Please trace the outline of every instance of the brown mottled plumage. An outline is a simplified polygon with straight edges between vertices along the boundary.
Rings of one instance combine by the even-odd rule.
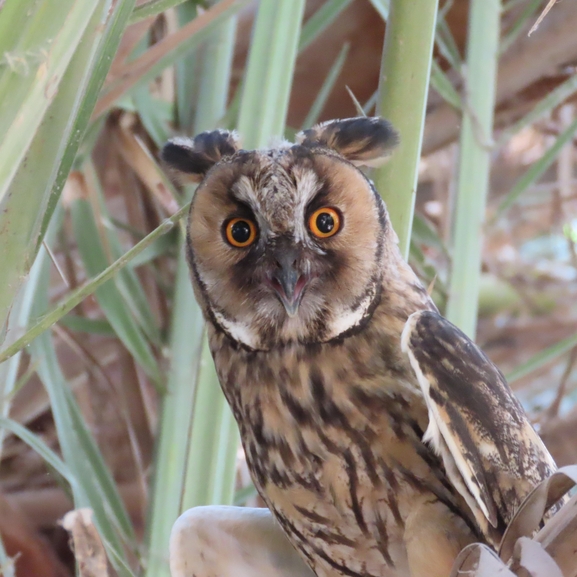
[[[380,119],[358,118],[323,124],[300,135],[298,144],[257,151],[239,150],[235,134],[224,132],[203,133],[192,141],[176,140],[166,144],[162,157],[175,169],[200,183],[190,213],[188,251],[196,294],[207,319],[210,345],[222,387],[238,422],[247,459],[256,486],[286,534],[318,576],[446,577],[459,550],[470,542],[480,540],[495,545],[520,502],[536,483],[554,471],[554,464],[498,370],[464,334],[441,317],[409,266],[403,261],[384,204],[369,181],[354,165],[374,165],[387,154],[398,138],[389,124]]]

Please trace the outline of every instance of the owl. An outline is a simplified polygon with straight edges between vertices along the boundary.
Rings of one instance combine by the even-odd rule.
[[[236,419],[254,484],[288,539],[317,577],[446,577],[459,550],[476,540],[496,547],[512,515],[532,488],[556,469],[554,463],[498,369],[468,337],[440,315],[430,297],[400,253],[384,202],[360,167],[376,166],[387,158],[399,139],[387,120],[363,117],[327,122],[298,134],[296,144],[286,142],[269,149],[243,151],[235,133],[221,130],[169,141],[161,151],[165,163],[185,179],[199,183],[189,213],[187,251],[195,293],[206,319],[209,342],[220,383]]]

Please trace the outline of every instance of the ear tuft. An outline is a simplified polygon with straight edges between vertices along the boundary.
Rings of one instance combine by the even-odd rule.
[[[239,149],[237,133],[223,130],[217,130],[209,132],[204,132],[193,138],[177,137],[170,140],[163,146],[161,153],[162,160],[185,182],[200,182],[211,168],[222,159],[236,153]]]
[[[381,165],[390,155],[399,142],[399,135],[390,123],[384,119],[377,117],[357,117],[348,119],[335,120],[322,123],[302,132],[297,135],[297,143],[310,148],[320,147],[332,149],[355,165],[375,167]]]

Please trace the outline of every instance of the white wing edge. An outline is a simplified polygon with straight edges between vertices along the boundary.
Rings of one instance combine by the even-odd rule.
[[[455,487],[468,504],[474,514],[480,508],[485,518],[480,520],[476,514],[477,521],[483,526],[487,521],[496,527],[496,520],[492,520],[487,505],[481,495],[479,488],[471,481],[472,471],[463,458],[453,436],[439,413],[437,405],[430,397],[430,383],[424,375],[415,357],[410,344],[411,333],[419,319],[422,310],[410,315],[404,327],[401,337],[401,351],[407,354],[411,366],[414,371],[426,402],[429,416],[429,423],[423,438],[423,442],[429,442],[434,451],[440,456]]]

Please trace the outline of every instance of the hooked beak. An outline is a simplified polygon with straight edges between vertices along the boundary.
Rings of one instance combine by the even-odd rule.
[[[280,300],[284,306],[287,313],[290,317],[294,317],[297,313],[305,289],[309,281],[308,275],[301,273],[297,264],[297,251],[288,249],[279,253],[276,258],[277,268],[270,278],[270,285],[275,291]]]

